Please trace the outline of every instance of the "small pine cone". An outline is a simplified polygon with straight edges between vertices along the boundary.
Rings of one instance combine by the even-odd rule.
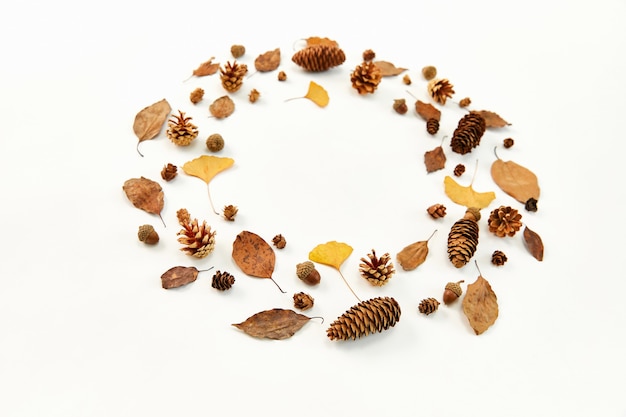
[[[382,79],[382,71],[372,62],[364,62],[360,65],[358,65],[352,73],[350,78],[352,85],[358,92],[360,94],[374,93]]]
[[[161,172],[161,177],[166,181],[170,181],[174,179],[177,175],[177,167],[171,163],[167,163],[169,164],[165,165]]]
[[[478,244],[479,230],[477,222],[480,218],[480,214],[477,209],[469,208],[466,212],[463,218],[454,223],[448,235],[448,247],[447,251],[449,259],[456,268],[461,268],[470,261],[476,250]]]
[[[471,103],[471,99],[468,97],[464,97],[466,98],[461,99],[459,103],[459,106],[463,108],[469,106]]]
[[[498,237],[513,236],[519,231],[522,225],[521,219],[522,217],[518,210],[514,209],[509,206],[501,206],[492,211],[488,219],[488,223],[489,231],[493,233]]]
[[[423,314],[428,315],[436,311],[437,311],[439,305],[439,301],[434,298],[426,298],[428,299],[423,299],[419,304],[418,308],[419,312]]]
[[[224,207],[223,211],[223,215],[226,220],[230,221],[234,221],[235,217],[238,212],[238,207],[237,207],[233,205],[228,205]]]
[[[435,118],[429,118],[426,123],[426,129],[429,134],[434,135],[438,132],[439,128],[439,121]]]
[[[179,223],[183,228],[177,234],[179,243],[186,246],[180,249],[187,254],[199,258],[204,258],[214,250],[215,244],[215,234],[204,220],[200,226],[197,219],[190,220],[190,216],[187,210],[183,208],[177,211],[177,216]]]
[[[458,164],[454,169],[454,175],[458,177],[459,177],[464,173],[466,168],[465,167],[463,164]]]
[[[427,88],[430,95],[436,102],[445,105],[447,98],[451,98],[454,93],[453,86],[447,79],[433,79],[429,81]]]
[[[294,63],[308,71],[315,72],[320,72],[325,71],[333,67],[343,64],[346,58],[343,50],[336,46],[319,44],[315,45],[309,46],[297,52],[292,56],[292,60]]]
[[[138,233],[138,239],[142,242],[146,244],[153,245],[159,242],[159,236],[155,230],[152,225],[146,225],[139,226]]]
[[[514,144],[514,139],[510,138],[507,138],[503,140],[503,145],[505,148],[509,148],[513,146]]]
[[[168,138],[175,144],[181,146],[188,146],[198,135],[198,128],[190,122],[191,117],[185,117],[185,113],[179,110],[179,115],[173,115],[172,117],[168,122],[169,127],[166,133]]]
[[[221,151],[224,147],[224,141],[223,137],[219,134],[216,133],[209,136],[206,141],[206,145],[209,151],[213,152],[217,152]]]
[[[287,78],[287,76],[285,72],[284,71],[280,71],[277,77],[278,81],[285,81]]]
[[[235,61],[232,65],[229,61],[225,64],[224,68],[220,68],[220,77],[223,88],[230,92],[234,92],[238,91],[241,87],[243,82],[243,78],[246,74],[248,70],[247,65],[243,64],[239,64]]]
[[[310,296],[310,295],[303,292],[298,293],[294,294],[293,299],[294,303],[294,307],[301,310],[307,310],[313,307],[314,303],[314,298]]]
[[[226,271],[222,272],[218,270],[212,277],[212,288],[222,291],[228,290],[232,287],[235,282],[235,278],[231,274]]]
[[[394,326],[400,319],[401,312],[400,307],[396,300],[390,297],[379,297],[361,302],[352,307],[334,321],[327,330],[327,336],[332,340],[355,340],[364,336],[377,332],[381,332]]]
[[[458,123],[458,125],[453,134],[451,141],[451,147],[454,152],[461,154],[465,154],[471,152],[473,148],[477,147],[486,129],[486,121],[479,113],[471,112],[463,117]]]
[[[260,97],[260,93],[258,90],[254,89],[252,89],[249,94],[249,100],[251,103],[255,103],[259,98]]]
[[[201,88],[197,88],[191,92],[190,95],[190,101],[194,104],[196,104],[202,100],[204,95],[204,90]]]
[[[375,53],[372,49],[368,49],[363,52],[363,61],[372,61],[375,57]]]
[[[497,266],[502,266],[508,259],[506,255],[501,251],[497,250],[493,252],[491,260],[491,263]]]
[[[361,258],[361,263],[359,266],[359,271],[362,277],[368,280],[373,286],[381,286],[385,285],[395,272],[394,264],[390,261],[391,257],[388,252],[379,258],[376,255],[375,251],[372,248],[372,253],[367,255],[369,259]]]
[[[533,199],[532,197],[528,199],[525,204],[525,209],[528,211],[532,212],[536,212],[538,209],[537,205],[538,201],[534,198]]]
[[[283,249],[286,245],[286,239],[281,235],[283,234],[277,234],[272,240],[273,244],[279,249]]]
[[[444,205],[440,204],[434,204],[427,209],[428,214],[433,218],[438,219],[438,218],[442,218],[446,216],[446,208]]]
[[[307,284],[312,285],[316,285],[320,283],[321,279],[319,272],[315,268],[314,263],[310,261],[306,261],[296,265],[296,274],[298,278]]]

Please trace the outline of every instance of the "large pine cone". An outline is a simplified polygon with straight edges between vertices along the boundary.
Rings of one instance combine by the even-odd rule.
[[[454,223],[448,236],[448,255],[449,259],[456,268],[461,268],[470,261],[476,250],[478,244],[479,228],[477,222],[480,218],[479,210],[470,208],[466,212],[465,217]]]
[[[217,270],[212,279],[212,288],[222,291],[228,290],[233,286],[235,282],[235,278],[231,274],[225,271],[223,272]]]
[[[501,206],[498,208],[493,210],[490,214],[488,221],[489,231],[495,234],[499,237],[514,236],[520,229],[522,225],[521,221],[522,216],[517,210],[512,208],[509,206]]]
[[[379,297],[361,302],[352,307],[334,321],[327,330],[327,336],[332,340],[355,340],[364,336],[377,332],[381,332],[395,325],[400,319],[401,312],[400,307],[396,300],[390,297]]]
[[[226,63],[224,68],[220,68],[220,77],[223,88],[230,92],[235,92],[239,90],[243,82],[243,78],[246,74],[248,70],[247,65],[243,64],[238,64],[236,61],[232,64],[229,62]]]
[[[362,64],[357,66],[351,75],[352,86],[357,90],[359,94],[374,93],[382,79],[382,71],[372,62],[363,62]]]
[[[192,257],[203,258],[214,250],[215,242],[215,232],[212,232],[210,226],[207,225],[205,220],[200,226],[197,219],[190,220],[190,216],[187,210],[183,208],[177,211],[177,216],[179,223],[183,228],[177,234],[179,242],[186,246],[180,249]]]
[[[359,266],[359,271],[362,277],[368,280],[373,286],[384,286],[395,272],[394,266],[392,262],[390,262],[391,257],[390,257],[389,253],[385,253],[382,257],[378,258],[373,248],[371,253],[367,255],[369,259],[361,258],[361,263]]]
[[[473,148],[477,147],[486,129],[486,121],[479,113],[471,112],[463,117],[459,122],[457,127],[453,133],[451,141],[451,146],[453,151],[460,154],[465,154],[471,152]]]
[[[447,98],[451,98],[455,92],[451,83],[446,79],[432,79],[428,84],[427,88],[429,93],[434,100],[440,104],[445,105]]]
[[[191,117],[185,117],[185,113],[179,110],[179,115],[173,115],[168,122],[169,127],[166,133],[168,138],[176,145],[185,146],[189,145],[198,135],[198,128],[190,122]]]
[[[346,59],[344,51],[336,46],[321,44],[309,46],[295,53],[292,57],[292,61],[301,67],[308,71],[315,72],[321,72],[342,64]]]

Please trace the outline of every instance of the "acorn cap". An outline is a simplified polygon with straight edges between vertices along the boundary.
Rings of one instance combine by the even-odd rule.
[[[309,261],[305,261],[305,262],[297,264],[296,269],[297,276],[302,280],[304,280],[315,268],[313,262]]]
[[[155,244],[159,241],[159,237],[157,233],[154,229],[152,225],[147,224],[139,226],[138,233],[138,239],[142,242],[149,244]]]
[[[459,283],[453,282],[448,282],[445,287],[446,290],[450,290],[451,291],[459,297],[461,296],[463,292],[461,286],[460,287]]]

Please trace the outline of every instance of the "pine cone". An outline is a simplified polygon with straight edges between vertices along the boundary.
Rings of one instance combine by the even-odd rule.
[[[218,290],[223,291],[229,290],[235,282],[235,278],[231,274],[225,271],[223,272],[217,270],[212,279],[212,287]]]
[[[448,255],[449,259],[455,267],[460,268],[467,264],[474,254],[476,250],[478,243],[479,230],[477,222],[480,218],[480,214],[477,209],[469,208],[466,212],[463,218],[454,223],[448,236]]]
[[[497,250],[493,252],[491,260],[492,264],[496,265],[497,266],[502,266],[508,260],[506,255],[501,251]]]
[[[466,168],[465,167],[463,164],[459,164],[455,167],[454,171],[454,175],[458,177],[462,175],[465,171]]]
[[[377,332],[381,332],[394,326],[400,319],[401,312],[400,307],[396,300],[390,297],[379,297],[361,302],[352,307],[334,321],[327,330],[327,336],[332,340],[355,340],[364,336]]]
[[[434,298],[428,298],[421,301],[418,307],[419,312],[428,315],[434,312],[438,309],[439,303],[440,305],[439,301]]]
[[[373,286],[382,286],[387,283],[388,279],[390,279],[395,272],[393,263],[389,261],[391,258],[389,253],[385,253],[382,257],[378,258],[377,257],[374,250],[372,248],[372,253],[368,255],[369,260],[361,257],[361,263],[359,266],[359,271],[362,277],[368,280]]]
[[[463,117],[459,122],[457,127],[453,133],[453,136],[451,140],[451,146],[453,151],[460,154],[465,154],[471,152],[474,147],[478,146],[486,128],[486,121],[479,113],[471,112]]]
[[[243,82],[243,78],[246,74],[248,70],[247,65],[243,64],[239,64],[235,61],[232,65],[229,61],[225,64],[224,68],[220,68],[220,77],[223,88],[230,92],[235,92],[239,90]]]
[[[185,113],[179,110],[179,116],[173,115],[172,117],[168,122],[169,127],[166,133],[168,138],[175,144],[181,146],[188,146],[198,135],[198,129],[194,124],[190,123],[191,117],[185,117]]]
[[[447,79],[433,79],[429,81],[427,88],[429,93],[434,100],[440,104],[445,105],[447,98],[451,98],[454,93],[453,86]]]
[[[294,307],[301,310],[306,310],[312,308],[314,304],[314,299],[309,295],[303,292],[298,293],[294,294],[293,298],[294,302]]]
[[[372,62],[363,62],[362,64],[357,66],[351,75],[352,86],[357,90],[359,94],[374,93],[382,79],[382,71]]]
[[[200,226],[197,219],[190,220],[190,216],[187,210],[183,208],[177,211],[177,216],[179,223],[183,228],[177,234],[179,243],[186,246],[180,250],[191,256],[199,258],[203,258],[213,251],[215,244],[215,232],[211,232],[211,229],[204,220]]]
[[[236,206],[232,205],[228,205],[224,207],[223,211],[223,215],[226,220],[230,221],[234,221],[235,217],[238,212],[238,208]]]
[[[521,220],[522,216],[517,210],[512,208],[509,206],[501,206],[498,208],[493,210],[490,214],[488,221],[489,231],[495,234],[499,237],[514,236],[517,231],[519,231],[522,225]]]
[[[309,46],[297,52],[292,56],[292,60],[294,63],[308,71],[315,72],[320,72],[325,71],[333,67],[343,64],[346,58],[343,50],[335,46],[325,45],[321,44]]]
[[[168,165],[165,165],[161,172],[161,177],[166,181],[170,181],[176,177],[177,173],[177,166],[170,163],[166,164]]]
[[[444,205],[440,204],[434,204],[427,209],[428,214],[432,217],[436,219],[445,217],[446,213],[446,208]]]
[[[435,118],[429,118],[426,123],[426,128],[428,133],[432,135],[434,135],[438,132],[439,128],[439,121]]]

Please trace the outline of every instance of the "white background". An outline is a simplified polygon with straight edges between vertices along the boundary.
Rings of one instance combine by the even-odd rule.
[[[408,2],[166,2],[88,3],[30,1],[10,4],[0,15],[0,101],[1,231],[0,285],[0,414],[4,416],[203,416],[215,414],[505,416],[626,415],[622,397],[626,383],[623,252],[623,131],[626,5],[620,1],[522,2],[513,6],[494,1]],[[457,163],[465,163],[468,172],[458,181],[482,191],[496,191],[497,199],[484,211],[476,261],[498,296],[501,317],[486,333],[476,337],[456,303],[427,317],[416,312],[420,299],[440,296],[447,281],[473,282],[479,274],[473,264],[457,271],[446,258],[446,233],[465,210],[443,194],[443,179]],[[450,136],[463,112],[453,101],[442,108],[442,130],[433,138],[412,110],[402,117],[390,110],[394,98],[428,100],[420,69],[432,64],[455,85],[455,101],[470,95],[474,108],[496,111],[513,125],[486,133],[479,148],[465,156],[453,154],[445,141],[446,169],[426,175],[422,156]],[[335,270],[320,264],[322,282],[317,288],[305,287],[295,276],[295,267],[318,244],[333,240],[345,242],[355,248],[341,270],[361,299],[392,295],[402,306],[401,322],[386,332],[351,342],[330,341],[324,333],[329,323],[357,302]],[[216,76],[184,81],[195,67],[212,56],[224,63],[234,43],[245,44],[248,53],[240,60],[252,68],[255,56],[279,46],[287,82],[276,82],[276,72],[253,74],[233,97],[238,108],[229,119],[208,119],[208,104],[225,93]],[[193,117],[201,135],[189,148],[177,148],[163,135],[141,144],[144,159],[136,154],[132,122],[138,110],[163,98]],[[235,158],[235,165],[212,180],[211,191],[216,207],[234,203],[241,211],[232,224],[211,213],[203,181],[182,174],[167,184],[158,175],[167,162],[179,165],[206,152],[204,138],[218,131],[227,143],[220,155]],[[253,339],[232,326],[261,310],[292,307],[292,294],[304,290],[315,298],[315,307],[305,313],[325,318],[311,320],[291,339],[276,341]],[[536,172],[542,191],[537,213],[530,213],[496,187],[489,174],[494,148],[506,137],[515,138],[515,146],[498,154]],[[274,278],[287,293],[282,295],[270,281],[245,276],[231,260],[232,241],[244,229],[268,239],[281,232],[288,246],[278,253]],[[372,250],[394,255],[407,244],[427,238],[436,228],[427,261],[414,272],[399,271],[385,287],[372,287],[358,275],[359,259]],[[521,210],[524,223],[542,236],[546,249],[544,262],[536,262],[525,249],[520,235],[500,240],[487,232],[485,216],[498,205],[510,205]],[[406,68],[414,83],[407,88],[398,77],[384,79],[375,95],[361,97],[350,87],[349,74],[369,47],[381,58]],[[289,60],[307,36],[326,36],[337,40],[348,56],[344,65],[324,74],[307,74]],[[176,210],[183,207],[218,231],[216,251],[201,261],[190,258],[178,250]],[[185,288],[167,291],[160,288],[160,275],[175,264],[229,270],[237,280],[231,292],[212,290],[209,271]],[[160,181],[165,193],[164,222],[131,206],[121,189],[124,180],[141,176]],[[283,100],[304,95],[311,79],[329,90],[330,105],[322,110],[307,100]],[[135,238],[138,225],[153,223],[162,239],[156,247],[145,246]],[[448,206],[448,216],[435,222],[424,210],[436,202]],[[510,260],[499,269],[488,262],[494,249],[504,250]],[[187,99],[190,91],[199,86],[205,89],[205,100],[194,107]],[[245,96],[252,87],[262,92],[260,101],[251,105]]]

